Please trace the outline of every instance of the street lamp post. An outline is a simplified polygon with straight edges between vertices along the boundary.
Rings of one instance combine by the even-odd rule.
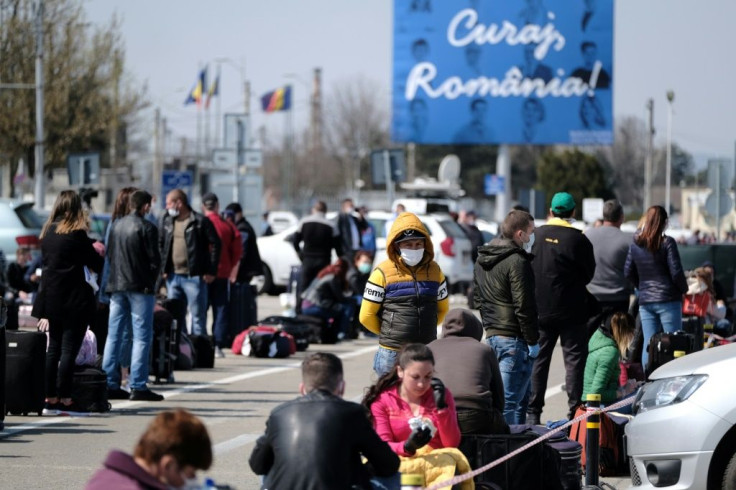
[[[44,86],[43,67],[43,10],[44,12],[43,0],[38,0],[36,7],[36,17],[35,21],[36,47],[35,75],[36,81],[36,131],[35,154],[35,181],[34,192],[36,209],[43,209],[45,206],[44,163],[44,105],[43,90]]]
[[[672,122],[673,110],[672,106],[675,94],[671,89],[666,94],[668,102],[667,129],[666,167],[666,172],[665,209],[669,216],[671,212],[671,184],[672,162]]]

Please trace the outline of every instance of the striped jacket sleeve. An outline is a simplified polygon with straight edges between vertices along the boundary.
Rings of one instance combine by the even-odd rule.
[[[366,284],[364,292],[359,315],[359,319],[362,325],[375,334],[380,334],[380,322],[379,313],[385,297],[385,291],[386,281],[383,272],[379,269],[375,269],[371,274]]]

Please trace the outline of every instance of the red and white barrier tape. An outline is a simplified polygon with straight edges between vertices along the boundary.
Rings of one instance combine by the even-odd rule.
[[[503,463],[533,446],[538,444],[550,438],[555,434],[565,429],[578,422],[586,419],[593,415],[616,410],[633,403],[635,398],[631,397],[608,406],[604,408],[596,409],[588,408],[585,413],[575,418],[517,449],[502,457],[470,472],[455,477],[449,480],[435,484],[425,490],[437,490],[458,484],[474,477],[490,469]]]

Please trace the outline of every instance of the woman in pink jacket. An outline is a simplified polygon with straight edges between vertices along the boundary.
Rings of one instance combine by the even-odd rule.
[[[410,457],[420,448],[426,445],[433,449],[458,446],[461,436],[457,420],[454,400],[450,392],[439,379],[434,377],[434,360],[431,350],[424,345],[415,343],[404,346],[399,355],[397,363],[390,372],[379,378],[375,385],[370,387],[362,403],[371,411],[376,432],[399,456]]]

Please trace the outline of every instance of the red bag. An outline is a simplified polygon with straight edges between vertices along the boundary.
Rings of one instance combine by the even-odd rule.
[[[702,292],[704,293],[692,294],[688,294],[684,295],[684,298],[682,310],[683,315],[687,315],[701,317],[705,317],[707,314],[711,300],[711,296],[709,292]]]

